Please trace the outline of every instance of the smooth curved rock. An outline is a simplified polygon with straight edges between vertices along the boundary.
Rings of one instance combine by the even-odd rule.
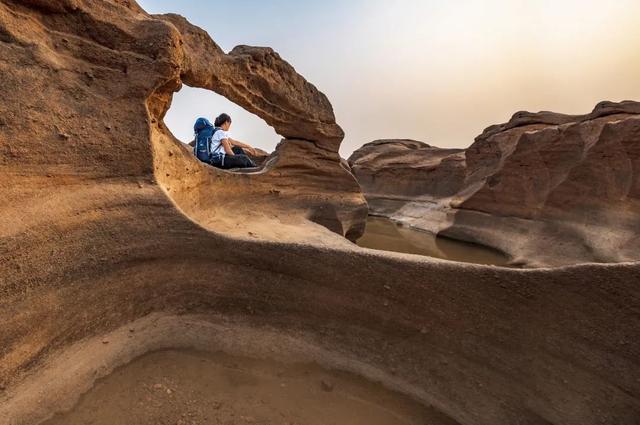
[[[133,1],[75,1],[79,8],[62,14],[51,12],[70,2],[0,0],[0,177],[0,372],[0,424],[36,424],[53,412],[70,406],[94,381],[140,353],[160,348],[192,346],[278,356],[281,361],[315,360],[330,367],[356,372],[409,395],[443,413],[433,424],[633,424],[640,414],[640,386],[637,300],[640,296],[638,263],[526,271],[475,266],[361,249],[306,218],[310,217],[350,234],[367,211],[355,181],[333,151],[316,141],[286,140],[259,174],[236,174],[220,171],[196,162],[187,148],[172,137],[161,122],[173,92],[179,88],[188,52],[180,48],[181,32],[166,20],[144,14]],[[300,165],[302,153],[311,159]]]
[[[464,151],[460,149],[443,149],[431,146],[422,142],[411,140],[378,140],[366,144],[352,154],[348,161],[353,173],[368,195],[399,197],[409,199],[425,195],[442,196],[450,196],[458,192],[464,183],[465,171]]]
[[[178,35],[169,30],[172,40],[166,44],[180,47],[166,54],[174,71],[168,80],[158,87],[148,102],[149,108],[157,117],[158,126],[152,127],[157,167],[166,168],[158,180],[166,187],[172,189],[172,197],[182,209],[203,224],[222,230],[210,217],[210,212],[203,218],[201,212],[213,203],[219,205],[226,196],[219,192],[214,199],[205,187],[212,175],[208,172],[194,179],[187,178],[176,183],[175,174],[198,174],[200,169],[189,166],[184,154],[167,161],[162,160],[172,151],[175,140],[160,121],[170,106],[171,95],[182,83],[215,91],[263,119],[285,138],[268,161],[261,173],[245,176],[242,182],[231,183],[233,191],[229,196],[236,200],[236,213],[241,213],[244,208],[254,211],[266,208],[283,212],[273,220],[260,218],[264,223],[258,231],[251,231],[250,235],[265,235],[279,240],[283,235],[264,230],[280,226],[279,217],[297,211],[297,216],[311,219],[352,240],[357,239],[362,234],[367,211],[366,203],[357,183],[349,171],[341,167],[338,149],[345,133],[336,123],[332,107],[327,98],[270,48],[237,46],[227,56],[203,30],[190,24],[181,16],[169,14],[154,16],[169,23],[171,28],[177,28]],[[236,187],[244,187],[240,195]]]
[[[184,61],[181,65],[181,80],[189,86],[210,89],[225,97],[262,118],[279,134],[290,139],[300,139],[313,141],[335,153],[344,136],[344,132],[336,123],[332,107],[325,95],[320,92],[295,71],[295,69],[270,48],[246,46],[236,46],[228,55],[201,29],[194,26],[181,16],[172,14],[156,16],[175,25],[181,35],[181,43],[184,53]]]
[[[366,194],[372,211],[433,232],[494,247],[512,256],[514,263],[535,266],[554,266],[584,262],[611,262],[640,260],[640,240],[637,236],[640,218],[640,103],[627,101],[619,103],[601,102],[589,115],[571,116],[546,112],[536,113],[518,112],[508,123],[490,127],[466,150],[457,152],[435,148],[398,151],[406,142],[396,141],[364,146],[350,158],[351,165]]]

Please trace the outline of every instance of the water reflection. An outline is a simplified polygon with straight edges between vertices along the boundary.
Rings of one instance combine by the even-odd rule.
[[[498,251],[476,244],[468,243],[437,236],[431,233],[414,230],[397,224],[389,219],[378,217],[369,217],[364,235],[356,242],[359,246],[373,249],[407,253],[428,256],[456,261],[490,265],[507,265],[509,258]]]

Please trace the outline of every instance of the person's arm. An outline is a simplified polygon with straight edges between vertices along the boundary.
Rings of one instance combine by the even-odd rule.
[[[221,143],[226,154],[231,156],[235,155],[232,149],[232,145],[231,140],[230,138],[226,138],[221,140]]]
[[[254,148],[250,145],[230,138],[228,140],[230,141],[231,145],[239,147],[245,150],[255,156],[256,152]]]

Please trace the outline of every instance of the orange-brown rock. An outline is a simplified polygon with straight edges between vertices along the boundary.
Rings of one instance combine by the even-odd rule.
[[[366,144],[352,154],[348,161],[358,181],[366,191],[367,196],[374,197],[392,196],[392,198],[413,199],[424,195],[446,197],[457,193],[463,185],[466,172],[465,168],[464,153],[463,149],[443,149],[431,146],[422,142],[411,140],[379,140]]]
[[[320,95],[298,77],[273,54],[260,50],[213,58],[207,74],[194,70],[191,52],[216,50],[206,34],[173,18],[149,16],[131,0],[0,0],[0,355],[0,424],[36,425],[54,412],[67,409],[102,376],[147,351],[188,347],[297,362],[309,362],[362,375],[404,393],[434,410],[432,424],[634,424],[640,414],[640,386],[637,300],[640,296],[638,264],[596,265],[522,271],[464,264],[360,249],[341,236],[360,233],[366,207],[358,186],[337,155],[338,129]],[[190,150],[171,135],[161,120],[181,82],[217,89],[265,119],[287,136],[261,171],[247,174],[224,172],[196,162]]]
[[[420,228],[497,248],[512,256],[514,263],[541,266],[596,262],[634,261],[640,259],[640,240],[637,236],[640,220],[640,103],[627,101],[620,103],[602,102],[589,115],[571,116],[546,112],[535,113],[519,112],[506,124],[490,127],[465,151],[451,151],[413,142],[418,148],[406,149],[406,141],[391,141],[365,145],[350,158],[352,168],[366,194],[373,213],[386,215]]]
[[[290,139],[300,139],[313,141],[330,151],[336,151],[344,136],[344,132],[336,123],[332,107],[326,96],[319,91],[295,71],[295,69],[270,48],[246,46],[236,46],[228,55],[201,29],[191,24],[180,15],[169,14],[156,16],[173,24],[180,33],[184,57],[180,67],[180,78],[186,85],[213,90],[262,118],[279,134]]]

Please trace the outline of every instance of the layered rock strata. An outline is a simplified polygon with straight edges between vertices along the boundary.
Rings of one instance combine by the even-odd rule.
[[[555,266],[585,262],[615,262],[639,260],[640,240],[637,236],[640,221],[640,103],[627,101],[619,103],[602,102],[588,115],[571,116],[546,112],[535,113],[519,112],[506,124],[489,127],[467,150],[438,149],[419,142],[383,141],[365,145],[352,156],[349,162],[367,197],[372,213],[386,216],[425,230],[493,247],[511,255],[514,264],[534,266]]]

